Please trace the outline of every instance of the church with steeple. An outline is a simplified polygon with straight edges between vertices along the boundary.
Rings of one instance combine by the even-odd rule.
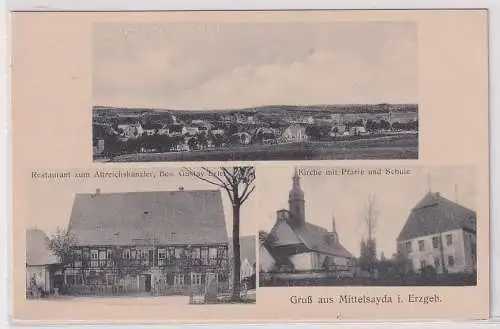
[[[330,231],[307,220],[306,215],[306,208],[305,195],[300,186],[300,177],[296,168],[292,181],[292,187],[288,196],[288,209],[281,209],[276,211],[276,222],[264,241],[261,241],[261,260],[268,263],[261,266],[261,270],[265,272],[275,271],[280,272],[322,271],[337,274],[353,275],[355,268],[355,257],[346,249],[342,246],[336,228],[335,219],[332,215],[332,226]]]

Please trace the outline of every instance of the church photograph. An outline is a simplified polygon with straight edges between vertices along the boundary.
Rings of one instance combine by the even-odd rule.
[[[258,195],[259,215],[259,241],[258,254],[259,286],[438,286],[455,286],[476,285],[477,257],[476,247],[475,174],[470,168],[440,168],[412,167],[401,169],[306,167],[268,167],[259,170],[261,191],[266,191],[265,195]]]

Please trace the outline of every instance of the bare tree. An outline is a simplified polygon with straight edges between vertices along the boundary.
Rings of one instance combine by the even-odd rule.
[[[189,168],[184,168],[194,176],[201,180],[225,190],[232,204],[233,226],[232,234],[233,246],[233,284],[232,299],[236,300],[240,299],[241,284],[240,279],[240,270],[241,266],[240,251],[240,209],[255,189],[255,167],[221,167],[220,170],[214,170],[203,167],[202,174]]]
[[[367,231],[367,238],[365,242],[365,254],[363,255],[364,261],[366,261],[369,272],[371,277],[373,276],[376,259],[377,258],[376,243],[374,236],[378,215],[379,214],[377,206],[376,198],[374,194],[370,194],[366,205],[364,209],[363,218],[366,225]]]
[[[372,240],[379,212],[378,211],[377,205],[376,198],[374,194],[370,194],[368,198],[368,200],[364,210],[363,218],[366,224],[368,237],[368,240]]]

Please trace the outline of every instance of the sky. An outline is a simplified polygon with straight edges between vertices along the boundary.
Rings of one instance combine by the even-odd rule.
[[[148,168],[158,174],[161,169],[177,174],[175,177],[147,179],[148,178],[124,179],[80,179],[74,178],[65,180],[47,179],[30,180],[28,206],[28,213],[25,219],[26,228],[36,227],[45,231],[48,236],[57,232],[57,229],[67,229],[69,222],[75,193],[94,193],[98,187],[102,193],[146,191],[168,191],[177,190],[182,186],[186,190],[213,190],[219,188],[193,177],[182,177],[178,175],[179,169],[162,169]],[[256,235],[257,229],[257,223],[254,219],[254,214],[256,210],[256,189],[241,208],[240,229],[240,236]],[[232,210],[231,203],[225,191],[221,190],[225,218],[228,235],[232,236]],[[81,170],[93,173],[93,169]],[[137,171],[142,168],[132,168]],[[107,171],[113,168],[106,168]],[[127,169],[123,167],[122,171]]]
[[[407,219],[411,210],[429,191],[438,192],[444,197],[459,203],[472,210],[476,210],[476,181],[474,167],[409,167],[413,171],[410,176],[302,176],[300,182],[305,195],[305,205],[306,221],[332,231],[332,218],[335,217],[336,229],[341,243],[354,255],[359,256],[361,238],[366,235],[367,230],[363,215],[370,195],[374,196],[377,213],[375,235],[379,256],[382,251],[386,257],[391,257],[396,251],[396,239]],[[258,194],[259,220],[259,230],[270,231],[275,223],[277,209],[288,209],[288,193],[292,186],[293,167],[259,167],[257,172],[259,179],[259,190],[266,192]]]
[[[277,104],[303,105],[314,104],[386,103],[417,103],[417,25],[411,22],[301,22],[241,23],[218,23],[100,23],[95,25],[93,31],[93,105],[125,107],[144,107],[192,110],[237,108]]]

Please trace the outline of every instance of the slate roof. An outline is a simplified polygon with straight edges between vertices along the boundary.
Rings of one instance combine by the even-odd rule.
[[[283,234],[282,233],[288,236],[286,241],[292,241],[296,239],[299,243],[304,245],[308,250],[315,251],[326,254],[348,258],[354,258],[354,256],[337,241],[332,241],[328,243],[326,236],[333,234],[322,227],[306,222],[300,226],[296,225],[291,225],[286,221],[281,221],[274,226],[270,234],[269,243],[273,246],[285,246],[283,237],[279,235]],[[282,229],[278,231],[279,225],[283,225],[286,224],[289,229],[287,230]],[[291,234],[295,235],[292,240]],[[295,242],[288,245],[296,244]]]
[[[298,227],[291,227],[300,239],[304,242],[305,246],[312,250],[327,254],[349,258],[354,258],[354,256],[337,241],[333,241],[329,244],[325,238],[326,235],[331,234],[327,230],[323,228],[307,222],[302,225]]]
[[[58,263],[58,259],[49,249],[49,239],[45,233],[45,232],[39,229],[30,229],[26,231],[26,265],[31,266],[48,265]]]
[[[77,245],[83,246],[102,245],[146,245],[156,242],[164,245],[187,244],[212,244],[227,243],[228,239],[220,190],[184,190],[180,191],[136,192],[116,193],[78,194],[75,197],[68,231],[77,238]]]
[[[406,222],[397,239],[398,241],[402,241],[424,236],[435,234],[441,232],[445,232],[457,229],[465,229],[476,233],[476,212],[443,197],[438,193],[433,193],[429,192],[412,210]]]

